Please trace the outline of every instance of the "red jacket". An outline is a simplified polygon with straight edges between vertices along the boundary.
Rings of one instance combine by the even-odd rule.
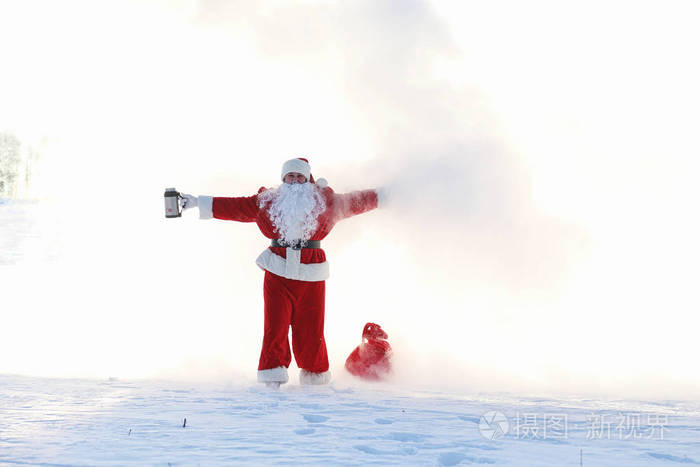
[[[320,189],[326,203],[326,210],[318,216],[318,227],[309,240],[321,240],[325,238],[337,222],[343,219],[375,209],[378,202],[376,191],[372,189],[352,192],[345,194],[337,194],[329,187],[325,187]],[[269,239],[279,238],[266,210],[259,207],[258,195],[266,189],[261,187],[257,194],[249,197],[215,197],[211,199],[211,213],[214,218],[244,222],[256,222],[261,232]],[[263,252],[256,262],[264,269],[279,275],[293,279],[314,281],[323,280],[327,277],[327,264],[324,272],[322,267],[306,268],[308,273],[298,273],[295,265],[286,266],[286,273],[281,273],[279,259],[271,257],[269,253]],[[295,251],[290,248],[274,247],[269,247],[269,251],[278,257],[286,259],[288,255],[299,256],[297,264],[321,264],[326,262],[325,252],[320,248],[307,248]],[[202,215],[202,204],[206,205],[207,201],[206,197],[200,197],[200,215]]]

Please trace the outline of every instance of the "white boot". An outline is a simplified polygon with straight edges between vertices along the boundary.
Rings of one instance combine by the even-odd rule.
[[[276,383],[276,386],[279,387],[279,385],[287,383],[288,379],[288,375],[287,368],[282,366],[274,368],[262,370],[258,370],[257,377],[258,382],[265,383]]]
[[[331,372],[329,371],[324,372],[320,373],[316,373],[301,369],[300,374],[300,384],[305,385],[319,385],[328,384],[331,380]]]

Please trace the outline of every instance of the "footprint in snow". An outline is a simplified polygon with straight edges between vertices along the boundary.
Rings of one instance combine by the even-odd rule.
[[[304,435],[313,434],[315,431],[315,429],[311,428],[305,428],[301,429],[297,429],[293,432],[299,435]]]
[[[354,448],[367,454],[378,455],[415,455],[417,451],[414,447],[406,446],[400,448],[395,450],[382,450],[374,448],[370,446],[364,445],[358,445]]]
[[[430,436],[427,435],[414,433],[404,432],[391,432],[386,438],[402,442],[419,442],[424,440]]]
[[[310,403],[300,403],[299,406],[303,408],[308,409],[319,410],[323,408],[321,404],[314,403],[308,404]]]
[[[330,418],[329,417],[320,415],[310,414],[302,414],[303,417],[307,422],[312,423],[321,423],[326,421]]]
[[[451,452],[453,453],[444,453],[440,455],[438,461],[440,466],[452,466],[458,464],[466,458],[465,454]]]
[[[375,423],[385,425],[391,424],[394,422],[391,420],[381,418],[377,418],[376,420],[375,418]]]
[[[662,460],[687,464],[700,464],[700,462],[694,460],[685,456],[681,458],[681,457],[663,453],[651,452],[647,452],[647,455],[653,458]]]
[[[440,455],[438,459],[439,466],[451,466],[459,464],[463,461],[467,461],[468,463],[487,464],[493,464],[496,462],[494,460],[486,458],[479,458],[468,456],[464,454],[455,452],[448,452]]]
[[[464,421],[471,422],[476,423],[474,424],[479,424],[480,419],[479,418],[479,417],[464,415],[458,415],[458,418]]]

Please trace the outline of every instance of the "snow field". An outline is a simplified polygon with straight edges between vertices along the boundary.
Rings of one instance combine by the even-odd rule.
[[[517,465],[580,465],[582,452],[583,465],[621,465],[632,466],[700,464],[700,407],[670,401],[666,403],[623,401],[569,400],[516,398],[506,395],[457,395],[435,392],[409,393],[395,386],[348,386],[306,387],[290,384],[275,391],[250,382],[191,385],[164,381],[71,380],[0,376],[0,465],[274,465],[451,465],[482,464]],[[591,425],[591,416],[614,419],[618,414],[633,414],[642,420],[637,439],[631,425],[598,437]],[[480,417],[493,410],[504,413],[511,427],[501,438],[491,439]],[[546,434],[533,425],[526,431],[527,416],[566,416],[566,434],[553,430]],[[649,415],[665,416],[663,440],[658,432],[648,440],[649,428],[645,423]],[[519,419],[520,431],[514,428]]]

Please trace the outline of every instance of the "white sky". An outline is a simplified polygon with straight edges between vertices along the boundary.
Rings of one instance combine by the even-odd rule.
[[[32,264],[3,271],[13,304],[2,350],[22,348],[21,357],[3,360],[0,371],[36,374],[146,376],[178,372],[213,375],[255,368],[262,325],[261,275],[252,262],[265,244],[251,225],[162,219],[162,189],[171,185],[188,192],[218,195],[244,195],[277,183],[280,164],[290,156],[308,155],[315,173],[340,191],[383,185],[394,189],[390,207],[340,224],[325,243],[333,270],[328,285],[327,334],[333,365],[339,366],[356,343],[366,320],[383,324],[396,348],[401,370],[434,382],[482,388],[692,392],[700,381],[689,369],[696,354],[698,250],[697,189],[700,67],[696,58],[698,5],[694,2],[331,2],[319,1],[251,3],[210,0],[170,2],[7,1],[0,3],[0,130],[11,130],[30,143],[48,136],[40,190],[47,206],[44,223],[60,232],[63,262],[52,266]]]

